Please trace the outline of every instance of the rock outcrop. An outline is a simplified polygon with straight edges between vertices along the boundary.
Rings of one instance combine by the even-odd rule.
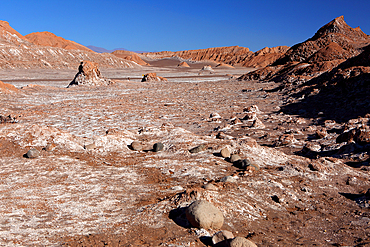
[[[112,80],[104,78],[101,74],[99,68],[98,69],[98,64],[90,61],[82,61],[78,69],[79,70],[72,82],[68,85],[68,88],[74,86],[80,85],[89,86],[106,86],[110,85],[114,83]]]
[[[167,81],[167,79],[163,77],[157,76],[157,74],[155,73],[149,73],[144,75],[141,81],[144,82],[154,82]]]
[[[25,36],[25,39],[32,43],[36,45],[43,46],[62,48],[68,50],[77,50],[93,52],[90,49],[84,46],[73,41],[67,40],[54,34],[50,32],[44,32],[37,32],[31,33]]]

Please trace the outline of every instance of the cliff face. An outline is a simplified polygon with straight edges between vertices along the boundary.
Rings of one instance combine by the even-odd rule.
[[[220,47],[203,49],[193,50],[189,50],[174,52],[167,51],[151,53],[144,53],[140,55],[155,59],[170,57],[180,57],[184,59],[188,59],[194,61],[212,61],[216,62],[230,65],[234,66],[257,67],[263,67],[270,64],[274,62],[284,54],[290,47],[283,46],[272,48],[265,48],[261,50],[254,53],[247,48],[243,47],[235,46],[229,47]]]
[[[88,51],[92,52],[93,51],[84,46],[73,41],[67,40],[52,33],[48,32],[35,32],[29,34],[25,36],[26,40],[36,45],[53,47],[62,48],[68,50],[75,50]]]
[[[84,47],[72,41],[68,41],[49,33],[45,35],[50,38],[42,40],[43,42],[38,38],[34,40],[35,44],[29,41],[33,35],[27,37],[28,39],[20,34],[9,26],[8,22],[0,21],[0,68],[51,68],[55,69],[68,68],[75,69],[79,65],[81,61],[86,60],[98,63],[103,68],[111,68],[109,67],[122,68],[139,66],[136,63],[117,57],[111,54],[98,54],[86,48],[86,50],[80,50]],[[42,43],[44,45],[37,45]]]
[[[307,81],[333,69],[348,59],[358,55],[362,52],[364,47],[370,44],[370,40],[369,36],[365,34],[358,28],[352,28],[345,23],[343,16],[340,16],[319,29],[313,37],[301,43],[295,45],[291,48],[282,56],[278,59],[268,68],[261,69],[245,75],[239,79],[248,80],[255,79],[260,80],[281,81],[299,83]],[[269,71],[268,75],[266,77],[266,71]]]

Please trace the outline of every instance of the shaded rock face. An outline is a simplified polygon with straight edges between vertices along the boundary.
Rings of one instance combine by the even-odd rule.
[[[105,86],[110,85],[114,83],[112,80],[102,77],[99,69],[98,68],[98,64],[90,61],[82,61],[79,67],[79,70],[72,82],[68,85],[68,88],[72,86],[82,85],[91,86]]]
[[[259,70],[244,75],[239,79],[244,80],[285,81],[288,82],[304,82],[316,77],[334,68],[344,61],[361,53],[364,47],[370,43],[370,38],[358,28],[352,28],[345,23],[343,16],[340,16],[319,29],[313,37],[292,47],[280,58],[273,63],[270,67]]]
[[[142,79],[142,82],[151,82],[155,81],[153,82],[167,81],[167,79],[163,77],[157,76],[156,73],[147,73],[149,74],[145,74]]]

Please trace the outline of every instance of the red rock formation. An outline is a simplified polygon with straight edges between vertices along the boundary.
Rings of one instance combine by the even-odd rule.
[[[78,69],[79,70],[72,82],[68,85],[68,87],[80,85],[91,86],[105,86],[110,85],[114,83],[112,80],[104,78],[101,74],[99,68],[98,69],[98,64],[90,61],[82,61]]]
[[[50,32],[44,32],[37,32],[31,33],[25,36],[26,39],[30,42],[36,45],[43,46],[55,47],[62,48],[68,50],[75,50],[88,51],[92,52],[93,51],[84,46],[73,41],[67,40],[54,34]]]
[[[242,80],[268,80],[275,81],[298,82],[303,82],[316,77],[334,68],[344,61],[361,53],[364,46],[370,44],[370,40],[369,36],[365,34],[358,28],[352,28],[345,23],[343,16],[340,16],[319,29],[313,37],[302,43],[297,44],[291,48],[279,59],[275,62],[267,69],[266,68],[249,73],[241,77]],[[267,70],[270,72],[266,77]]]
[[[228,64],[234,66],[257,67],[262,67],[270,64],[274,62],[284,54],[290,47],[283,46],[272,48],[265,48],[261,50],[254,53],[249,50],[248,48],[236,46],[229,47],[221,47],[204,49],[173,52],[168,51],[151,53],[144,53],[140,55],[145,56],[153,59],[157,59],[169,57],[179,57],[185,59],[189,59],[195,61],[214,61],[219,63]]]
[[[123,50],[117,50],[111,53],[112,54],[120,58],[127,60],[132,61],[140,65],[146,65],[144,66],[150,65],[150,64],[141,59],[139,55],[137,53],[129,51]]]
[[[158,81],[156,82],[163,81],[167,81],[167,79],[163,77],[157,76],[156,73],[147,73],[149,74],[145,74],[142,79],[142,82],[149,82]]]

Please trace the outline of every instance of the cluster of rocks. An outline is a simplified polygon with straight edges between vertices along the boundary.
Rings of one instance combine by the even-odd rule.
[[[196,228],[211,229],[221,229],[223,225],[224,221],[224,217],[222,213],[219,209],[209,202],[204,200],[196,200],[189,205],[186,209],[186,217],[189,222],[192,226]],[[233,233],[229,231],[225,230],[221,230],[216,233],[211,237],[212,245],[220,247],[254,247],[258,246],[251,241],[243,237],[234,237]]]
[[[323,126],[317,129],[315,133],[315,138],[306,143],[304,147],[301,151],[302,154],[311,158],[320,157],[331,157],[340,158],[345,160],[359,163],[359,166],[368,164],[369,155],[367,154],[370,147],[370,130],[369,126],[370,120],[370,116],[368,113],[366,116],[350,120],[343,124],[336,123],[334,120],[328,120],[324,122]]]
[[[0,115],[0,124],[9,123],[17,123],[18,121],[17,117],[18,118],[19,117],[11,115],[5,116]]]

